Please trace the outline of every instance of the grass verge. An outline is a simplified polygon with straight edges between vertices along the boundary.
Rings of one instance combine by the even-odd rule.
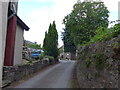
[[[77,64],[76,64],[73,70],[71,83],[71,88],[79,88],[79,86],[77,78],[77,71],[76,67],[77,69]]]

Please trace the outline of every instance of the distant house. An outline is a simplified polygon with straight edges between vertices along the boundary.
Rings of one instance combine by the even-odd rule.
[[[30,41],[26,40],[23,41],[28,45],[30,44],[35,45],[37,44]]]
[[[69,52],[65,52],[64,54],[64,58],[72,60],[76,60],[76,58],[75,54]]]
[[[75,54],[74,54],[70,52],[64,52],[64,45],[60,47],[59,50],[60,53],[59,56],[60,59],[65,59],[70,60],[68,59],[72,60],[75,60],[76,58]]]
[[[2,29],[3,33],[3,56],[4,62],[3,60],[4,66],[11,66],[15,65],[22,64],[22,54],[23,38],[24,30],[29,31],[29,27],[18,17],[20,16],[17,16],[17,14],[18,2],[14,2],[10,1],[11,2],[5,2],[7,3],[3,4],[2,8],[3,12],[2,10],[3,21],[4,25],[3,23],[3,31]]]

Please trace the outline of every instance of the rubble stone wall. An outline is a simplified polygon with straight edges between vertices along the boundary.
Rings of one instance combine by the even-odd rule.
[[[80,88],[117,88],[119,87],[120,79],[119,81],[120,67],[120,34],[119,36],[107,41],[97,42],[93,44],[91,44],[87,46],[79,46],[77,50],[78,50],[77,56],[78,60],[77,67],[77,79],[79,83]]]
[[[2,79],[3,83],[2,81],[3,86],[7,85],[16,81],[23,79],[23,77],[26,77],[38,71],[39,71],[44,68],[52,64],[54,64],[58,62],[53,60],[52,62],[47,60],[42,61],[44,62],[40,61],[35,63],[22,65],[14,66],[4,66],[3,69],[3,79],[2,77],[3,81]]]

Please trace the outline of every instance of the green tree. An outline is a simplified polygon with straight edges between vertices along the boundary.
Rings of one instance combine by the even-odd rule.
[[[47,53],[47,30],[45,33],[45,37],[43,43],[43,49],[46,55]]]
[[[35,49],[41,49],[41,43],[40,45],[36,44],[29,44],[28,47]]]
[[[65,28],[67,28],[69,30],[70,34],[74,41],[75,45],[81,44],[85,42],[88,42],[92,36],[93,37],[95,34],[95,32],[99,26],[101,26],[107,28],[108,26],[108,22],[109,12],[105,6],[103,2],[83,2],[81,3],[76,3],[73,7],[73,9],[71,13],[64,18],[63,23],[65,24]]]
[[[54,56],[52,57],[57,58],[58,54],[58,33],[56,27],[55,21],[54,20],[52,25],[51,23],[48,30],[48,34],[46,31],[45,36],[43,43],[43,48],[46,54],[50,56]]]
[[[75,53],[76,52],[76,48],[72,37],[71,37],[70,33],[68,29],[64,29],[64,32],[62,34],[62,38],[64,45],[64,52],[68,52]]]

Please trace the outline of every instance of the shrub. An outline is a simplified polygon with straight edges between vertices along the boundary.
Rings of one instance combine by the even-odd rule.
[[[44,58],[44,53],[41,53],[40,56],[40,60]]]
[[[52,64],[53,61],[54,63],[54,57],[52,56],[46,56],[44,57],[49,59],[49,63]]]
[[[33,62],[32,58],[28,63],[30,64],[34,63]]]
[[[117,37],[120,33],[120,24],[115,24],[114,26],[108,29],[109,28],[105,28],[101,26],[97,29],[99,30],[96,30],[95,35],[92,37],[91,37],[89,42],[85,42],[83,45],[85,46],[90,44],[93,43],[98,42],[104,40],[108,40],[112,38]]]
[[[34,44],[36,45],[32,44],[29,44],[28,47],[36,49],[41,49],[41,45]]]
[[[45,56],[45,58],[48,58],[53,60],[55,58],[52,56]]]
[[[90,66],[91,62],[89,58],[88,57],[85,61],[85,66],[88,68]]]
[[[103,54],[105,53],[97,53],[93,55],[94,59],[94,62],[93,63],[96,69],[103,69],[106,63],[107,57]]]

